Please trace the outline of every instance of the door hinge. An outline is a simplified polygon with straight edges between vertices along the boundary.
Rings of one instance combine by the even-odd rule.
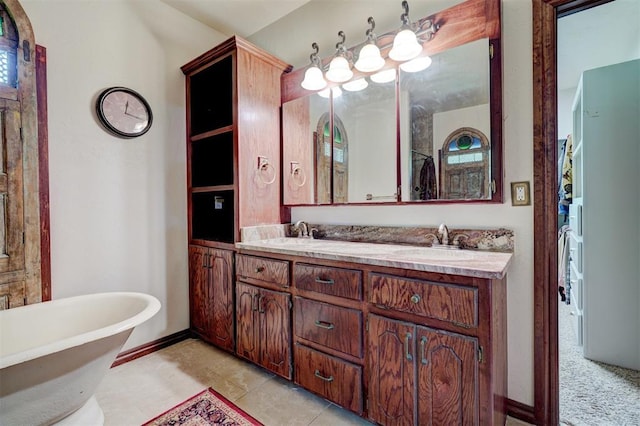
[[[23,128],[21,127],[19,128],[20,140],[23,142],[24,141],[23,136]]]
[[[288,301],[289,309],[292,310],[293,306],[293,304],[291,300]]]
[[[483,348],[484,347],[480,346],[478,348],[478,361],[479,363],[483,363]]]
[[[496,189],[496,183],[495,179],[492,179],[491,182],[491,189],[492,193],[494,193],[495,195]]]
[[[489,47],[489,53],[490,59],[493,59],[494,55],[494,48],[493,44],[490,44]]]
[[[23,230],[22,235],[22,243],[24,246],[25,242],[25,237],[26,239],[25,234],[25,233]]]
[[[23,53],[24,61],[29,62],[30,62],[31,58],[30,45],[29,41],[25,40],[23,40]]]

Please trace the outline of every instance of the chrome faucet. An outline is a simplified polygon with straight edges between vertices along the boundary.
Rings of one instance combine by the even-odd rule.
[[[449,243],[449,232],[447,226],[443,223],[439,225],[438,232],[438,237],[440,244],[444,245],[448,245]]]
[[[297,229],[298,235],[296,235],[300,238],[305,237],[309,237],[308,226],[305,222],[300,220],[295,223],[294,228]]]

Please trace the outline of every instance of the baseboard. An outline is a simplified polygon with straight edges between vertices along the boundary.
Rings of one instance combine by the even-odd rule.
[[[507,413],[509,416],[528,423],[534,425],[536,424],[535,412],[534,407],[527,405],[511,399],[507,398]]]
[[[143,356],[159,350],[177,343],[193,336],[189,329],[184,330],[145,344],[119,353],[111,367],[115,367]]]

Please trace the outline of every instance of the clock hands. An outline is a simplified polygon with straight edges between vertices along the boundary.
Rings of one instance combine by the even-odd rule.
[[[129,112],[128,111],[129,104],[128,99],[125,104],[124,113],[124,115],[126,115],[134,118],[140,120],[145,120],[145,119]]]
[[[145,118],[141,117],[138,116],[130,113],[125,110],[124,114],[131,117],[135,118],[139,120],[145,120]]]

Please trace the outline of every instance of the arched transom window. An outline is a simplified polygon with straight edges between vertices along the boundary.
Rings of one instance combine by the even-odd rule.
[[[441,168],[442,172],[441,190],[442,198],[449,199],[478,199],[487,198],[490,194],[490,144],[488,138],[479,130],[465,126],[454,131],[446,138],[442,148]]]

